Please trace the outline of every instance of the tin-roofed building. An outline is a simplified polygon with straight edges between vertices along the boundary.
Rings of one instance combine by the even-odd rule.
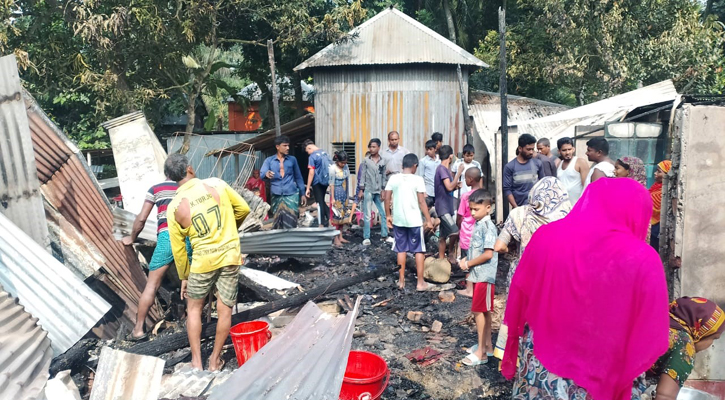
[[[420,156],[424,155],[424,145],[433,132],[442,132],[445,142],[459,152],[465,143],[463,111],[456,65],[462,66],[463,92],[468,92],[468,75],[478,68],[488,67],[485,63],[416,20],[393,8],[388,8],[351,31],[347,40],[331,44],[296,67],[296,71],[311,70],[315,87],[315,137],[318,144],[330,151],[344,149],[352,159],[350,164],[355,165],[366,153],[368,140],[377,137],[383,142],[383,149],[387,148],[387,133],[394,130],[399,132],[402,146]]]

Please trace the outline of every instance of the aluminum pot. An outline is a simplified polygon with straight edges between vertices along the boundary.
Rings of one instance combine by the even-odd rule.
[[[686,387],[682,387],[677,397],[677,400],[720,400],[717,396],[695,389]]]

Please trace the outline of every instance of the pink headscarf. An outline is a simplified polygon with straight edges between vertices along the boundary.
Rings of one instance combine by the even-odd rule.
[[[534,353],[546,369],[559,376],[570,379],[588,391],[595,400],[629,400],[634,379],[648,369],[668,348],[668,293],[662,264],[658,255],[644,240],[652,211],[652,203],[648,192],[642,185],[630,179],[600,179],[589,186],[567,217],[539,228],[526,248],[512,281],[504,319],[510,330],[502,366],[503,375],[511,379],[516,371],[519,340],[527,323],[534,334]]]

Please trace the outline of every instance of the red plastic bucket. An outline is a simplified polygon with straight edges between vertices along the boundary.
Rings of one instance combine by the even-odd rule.
[[[272,335],[269,329],[269,323],[262,321],[252,321],[238,324],[231,328],[230,333],[239,367],[247,361],[260,349],[270,341]]]
[[[390,373],[386,361],[381,357],[373,353],[362,351],[350,351],[339,400],[376,400],[380,398],[389,383]]]

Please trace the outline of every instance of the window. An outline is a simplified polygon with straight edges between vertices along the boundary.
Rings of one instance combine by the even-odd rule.
[[[355,142],[333,142],[332,144],[334,152],[341,151],[346,151],[348,158],[348,167],[351,175],[355,176],[356,172],[356,167],[357,163],[356,156],[356,146]]]

